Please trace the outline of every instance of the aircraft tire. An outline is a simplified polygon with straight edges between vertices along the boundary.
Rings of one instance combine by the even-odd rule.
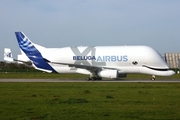
[[[96,79],[101,80],[102,80],[102,77],[99,77]]]
[[[97,79],[96,77],[92,77],[93,82],[94,80],[98,80]]]
[[[88,76],[86,80],[89,81],[92,79],[89,77]]]

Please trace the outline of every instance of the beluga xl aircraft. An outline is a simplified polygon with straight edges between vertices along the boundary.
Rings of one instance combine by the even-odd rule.
[[[36,44],[30,41],[30,39],[22,32],[15,32],[18,44],[20,48],[26,55],[32,63],[35,68],[36,69],[50,73],[54,72],[57,73],[77,73],[89,75],[88,80],[100,80],[103,78],[107,78],[116,79],[120,77],[126,77],[127,74],[136,73],[147,74],[151,75],[164,76],[172,76],[175,72],[169,69],[167,64],[158,52],[150,47],[146,46],[81,46],[57,48],[47,48]]]

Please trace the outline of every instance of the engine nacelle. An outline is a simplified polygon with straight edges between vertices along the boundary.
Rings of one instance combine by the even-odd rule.
[[[98,72],[98,76],[100,77],[109,78],[113,78],[111,79],[116,78],[118,78],[118,71],[116,70],[106,70]]]

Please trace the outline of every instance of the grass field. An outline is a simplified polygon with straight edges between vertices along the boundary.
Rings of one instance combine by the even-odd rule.
[[[0,83],[0,118],[3,120],[10,120],[14,119],[21,120],[83,120],[115,120],[124,119],[135,120],[156,119],[154,120],[165,119],[167,120],[172,119],[180,119],[180,83]]]
[[[172,119],[180,119],[180,83],[90,83],[86,83],[0,83],[0,118],[3,120],[10,120],[14,119],[21,120],[72,120],[70,119],[79,120],[103,120],[115,120],[124,119],[135,120],[156,119],[154,120],[165,119],[167,120]],[[51,74],[39,72],[35,73],[0,73],[0,79],[4,78],[9,79],[13,78],[44,79],[84,79],[88,76],[77,74]],[[129,74],[126,79],[150,79],[151,75],[133,74]],[[156,79],[180,79],[180,75],[178,74],[168,77],[156,77]]]

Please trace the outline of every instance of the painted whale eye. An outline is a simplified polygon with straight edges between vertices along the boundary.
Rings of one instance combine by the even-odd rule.
[[[137,61],[133,61],[132,63],[133,65],[137,65],[139,63]]]

